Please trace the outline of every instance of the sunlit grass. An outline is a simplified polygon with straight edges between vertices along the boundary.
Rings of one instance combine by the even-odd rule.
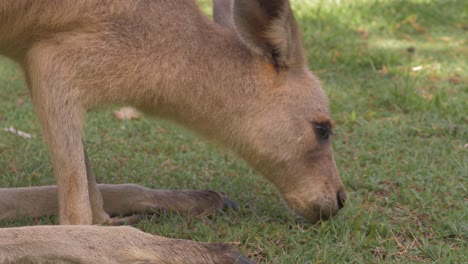
[[[91,113],[87,122],[86,141],[99,181],[111,183],[133,182],[154,188],[216,189],[228,194],[241,205],[239,212],[220,213],[209,219],[190,219],[175,215],[164,215],[160,219],[143,221],[137,226],[145,231],[170,237],[191,239],[199,241],[236,242],[243,253],[261,263],[408,263],[412,262],[435,263],[467,263],[468,218],[467,213],[468,132],[467,5],[463,1],[343,0],[339,1],[311,0],[295,0],[292,5],[300,25],[310,66],[320,78],[330,98],[332,112],[337,125],[334,141],[335,156],[350,197],[347,207],[332,221],[311,225],[296,224],[271,185],[257,175],[244,163],[225,151],[204,143],[197,138],[169,123],[147,119],[123,122],[114,119],[110,109]],[[0,65],[0,129],[11,126],[32,134],[34,138],[26,140],[0,130],[0,186],[7,187],[53,184],[47,150],[41,139],[41,132],[20,73],[11,63],[1,60]],[[1,226],[8,226],[52,223],[55,219],[45,218],[2,222]],[[205,12],[210,12],[209,0],[200,1]]]

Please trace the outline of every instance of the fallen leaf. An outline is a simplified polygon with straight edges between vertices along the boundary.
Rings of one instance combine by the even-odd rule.
[[[15,134],[16,134],[21,137],[24,138],[32,138],[32,136],[31,135],[27,133],[16,129],[12,127],[7,127],[9,128],[4,128],[4,131],[9,132]]]
[[[18,174],[18,170],[15,162],[14,161],[10,161],[10,168],[14,175],[17,175]]]
[[[418,32],[420,33],[424,33],[428,30],[426,28],[422,26],[418,23],[416,22],[417,18],[416,16],[412,17],[408,20],[408,21],[411,26]]]
[[[442,38],[441,36],[441,40],[443,40],[445,42],[452,42],[453,40],[453,39],[447,36],[443,36]]]
[[[459,84],[460,82],[460,78],[457,76],[453,76],[448,79],[449,83],[454,84]]]
[[[439,80],[439,76],[435,75],[430,75],[429,77],[430,81],[435,82]]]
[[[127,120],[138,119],[141,115],[137,110],[131,107],[123,107],[118,110],[113,112],[113,115],[119,120],[124,121],[122,120]]]
[[[388,68],[384,65],[383,65],[381,70],[378,71],[380,74],[385,75],[388,73]]]
[[[403,22],[399,22],[395,25],[395,29],[399,29],[401,27],[402,23]]]
[[[336,63],[337,61],[337,60],[341,54],[341,52],[339,50],[335,49],[334,52],[334,56],[332,61],[334,62],[332,63]]]
[[[457,22],[458,23],[454,23],[453,25],[458,28],[460,29],[467,30],[468,30],[468,25],[466,24],[461,23]]]
[[[369,31],[368,31],[363,28],[359,28],[357,31],[361,36],[362,39],[368,39],[369,35]]]
[[[425,91],[423,90],[421,94],[422,97],[427,101],[431,101],[433,98],[433,94]]]

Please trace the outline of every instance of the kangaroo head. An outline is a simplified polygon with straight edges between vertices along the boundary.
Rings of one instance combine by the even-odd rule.
[[[245,104],[249,109],[241,122],[235,122],[237,134],[234,148],[255,168],[274,184],[278,188],[289,207],[297,216],[313,222],[333,216],[343,207],[346,196],[334,159],[331,142],[333,125],[330,115],[327,97],[316,77],[308,70],[301,42],[301,36],[288,0],[214,0],[214,21],[239,37],[257,59],[257,76],[255,85],[258,92],[254,103]]]

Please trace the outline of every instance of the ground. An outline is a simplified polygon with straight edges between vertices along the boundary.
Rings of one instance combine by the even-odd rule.
[[[232,154],[215,146],[205,143],[191,134],[169,123],[145,118],[121,122],[112,115],[117,106],[90,113],[86,128],[86,143],[99,181],[107,183],[136,183],[155,188],[215,189],[226,193],[240,204],[239,212],[220,212],[211,218],[193,219],[171,214],[143,221],[136,226],[144,231],[169,237],[216,242],[233,242],[245,254],[260,263],[410,263],[467,263],[468,219],[467,215],[468,133],[468,106],[467,35],[468,7],[463,0],[387,0],[325,1],[293,0],[293,9],[301,27],[310,67],[322,81],[330,99],[332,113],[337,126],[333,140],[336,160],[350,197],[348,204],[335,219],[314,225],[298,224],[285,208],[273,187]],[[10,62],[2,58],[0,64],[0,187],[11,187],[54,184],[46,146],[42,143],[40,128],[20,71]],[[53,223],[54,217],[0,222],[1,227]],[[30,140],[4,131],[9,126],[33,135]],[[209,1],[200,1],[204,10],[209,13]]]

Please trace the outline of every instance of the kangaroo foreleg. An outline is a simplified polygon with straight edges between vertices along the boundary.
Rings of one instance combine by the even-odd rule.
[[[202,243],[185,240],[170,239],[145,233],[134,228],[128,227],[80,226],[38,226],[14,228],[0,228],[0,263],[123,263],[154,263],[193,264],[202,263],[206,264],[213,263],[229,264],[238,263],[253,263],[230,246],[225,244],[213,243]]]
[[[102,219],[103,211],[94,219],[90,200],[89,187],[94,182],[88,182],[87,170],[85,162],[84,147],[82,143],[83,134],[82,130],[85,116],[85,110],[81,102],[82,96],[80,84],[73,80],[73,67],[68,58],[68,49],[63,45],[58,45],[59,41],[54,41],[52,39],[38,43],[29,50],[27,59],[23,66],[25,70],[31,93],[33,103],[39,118],[45,139],[48,144],[54,169],[54,173],[58,188],[59,205],[58,210],[60,224],[99,224],[107,220],[108,216]]]
[[[146,213],[151,214],[162,210],[166,210],[189,215],[208,215],[219,209],[230,207],[236,208],[236,204],[224,195],[218,192],[206,190],[156,190],[147,188],[133,184],[97,184],[98,188],[103,198],[104,204],[104,210],[109,214],[114,216],[119,215],[128,215],[142,213]],[[57,215],[58,211],[57,192],[57,186],[42,186],[38,187],[0,188],[0,219],[9,219],[30,216],[35,217]]]

